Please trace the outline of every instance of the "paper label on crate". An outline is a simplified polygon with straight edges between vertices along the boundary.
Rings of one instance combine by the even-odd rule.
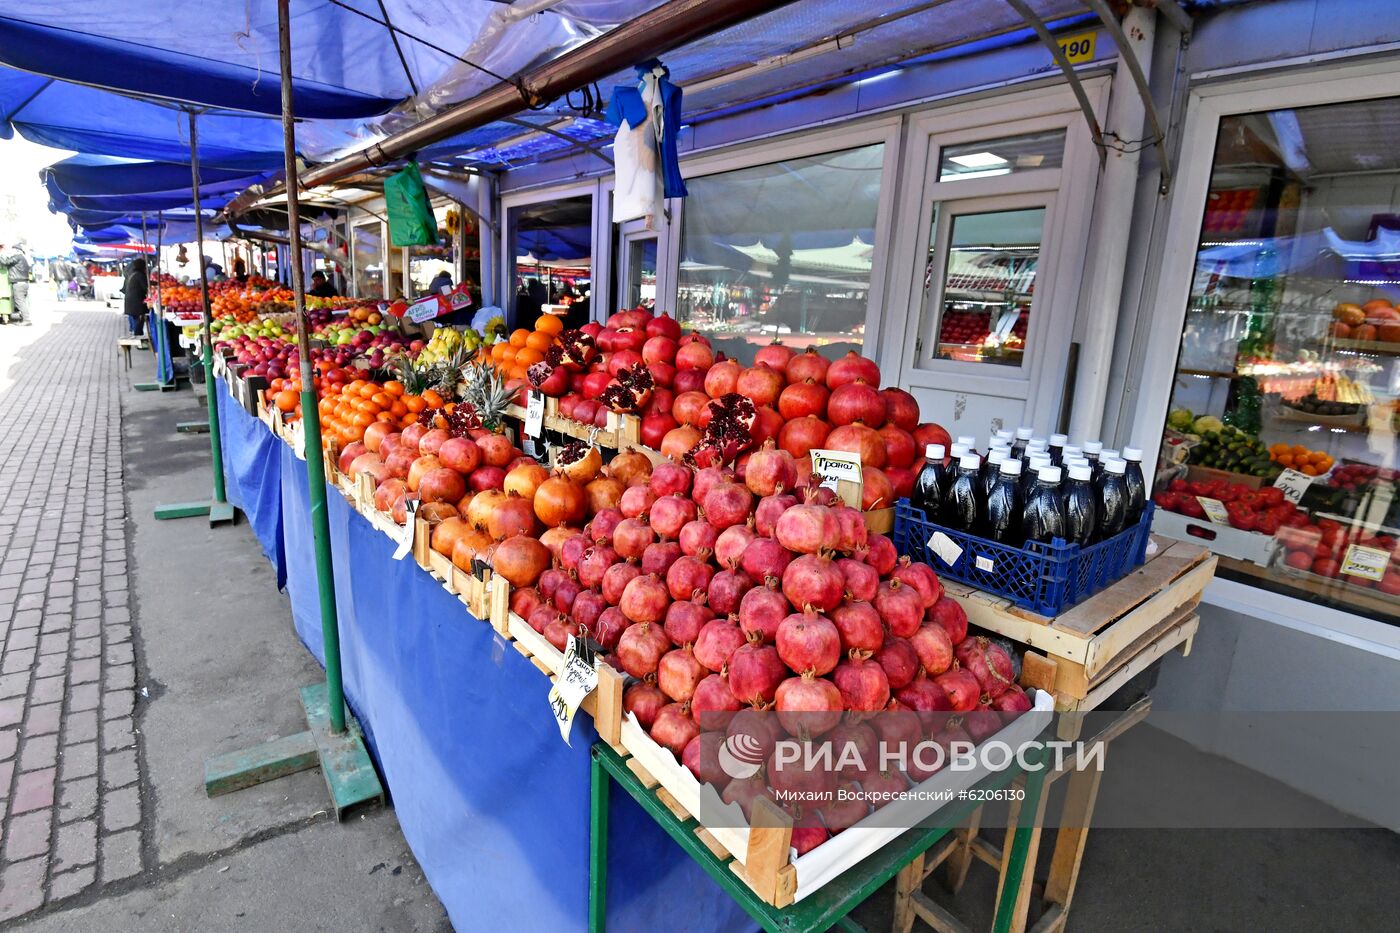
[[[548,695],[549,702],[564,740],[569,745],[572,723],[577,710],[583,701],[597,686],[599,677],[596,666],[596,659],[583,640],[571,635],[568,640],[562,666],[557,680],[552,686]]]
[[[524,422],[524,433],[527,437],[536,438],[540,436],[545,412],[545,398],[542,392],[530,391],[527,396],[526,416]]]
[[[1384,577],[1391,557],[1390,552],[1380,549],[1353,544],[1346,551],[1340,570],[1342,574],[1359,577],[1378,582]]]
[[[942,562],[950,567],[954,566],[963,553],[963,548],[942,531],[936,531],[926,544]]]
[[[995,563],[992,559],[982,555],[978,555],[975,559],[975,565],[978,570],[985,572],[990,573],[995,571]]]
[[[403,530],[403,534],[393,555],[393,560],[401,560],[411,552],[413,546],[415,533],[415,519],[419,504],[417,493],[405,496],[406,521]]]
[[[1284,469],[1274,482],[1274,486],[1282,490],[1286,499],[1297,504],[1312,484],[1315,478],[1302,472],[1291,469]]]
[[[1205,512],[1206,516],[1211,523],[1229,526],[1228,512],[1223,502],[1217,499],[1200,496],[1196,496],[1198,501]]]
[[[810,453],[813,472],[822,477],[821,486],[835,490],[839,481],[861,483],[863,478],[860,454],[843,451],[812,449]]]
[[[443,302],[439,295],[430,295],[411,304],[403,317],[415,323],[421,323],[435,319],[443,312]]]

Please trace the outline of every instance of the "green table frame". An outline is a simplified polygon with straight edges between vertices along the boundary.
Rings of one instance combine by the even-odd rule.
[[[763,929],[772,933],[787,931],[864,930],[847,915],[914,859],[938,843],[982,803],[971,801],[950,804],[938,812],[947,816],[943,826],[914,828],[798,903],[779,909],[764,902],[724,861],[716,857],[694,833],[700,825],[692,818],[682,822],[629,769],[623,757],[602,741],[592,746],[590,817],[590,880],[589,933],[604,933],[606,922],[606,892],[610,782],[616,781]],[[1034,830],[1019,820],[1037,813],[1046,777],[1044,766],[1025,771],[1015,766],[989,776],[977,786],[984,790],[1003,789],[1025,773],[1025,795],[1011,839],[1011,851],[1004,884],[1001,889],[993,925],[993,933],[1004,933],[1012,926],[1012,916]],[[1039,766],[1041,751],[1025,756]]]

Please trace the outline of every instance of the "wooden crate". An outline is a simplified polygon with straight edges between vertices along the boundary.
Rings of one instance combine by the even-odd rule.
[[[622,750],[622,699],[625,676],[605,663],[599,663],[599,687],[583,701],[580,709],[594,719],[594,725],[601,738],[616,749]],[[556,680],[563,663],[563,654],[540,633],[536,632],[524,619],[506,608],[506,629],[502,633],[518,651],[549,677],[551,681]]]
[[[945,590],[963,606],[972,624],[1037,650],[1027,652],[1030,684],[1055,693],[1059,709],[1088,709],[1111,694],[1102,689],[1134,662],[1139,670],[1175,646],[1188,646],[1199,621],[1195,611],[1204,589],[1214,575],[1217,558],[1208,550],[1196,545],[1153,536],[1156,551],[1145,564],[1115,584],[1052,619],[1019,608],[1006,599],[989,595],[952,581],[945,581]],[[1041,662],[1053,661],[1053,670]]]
[[[596,428],[592,425],[586,425],[560,415],[558,411],[558,399],[546,397],[543,424],[544,429],[582,440],[592,439],[595,445],[613,450],[642,449],[640,441],[640,418],[635,415],[609,412],[606,428]],[[523,423],[526,416],[526,408],[512,404],[506,408],[506,415]]]

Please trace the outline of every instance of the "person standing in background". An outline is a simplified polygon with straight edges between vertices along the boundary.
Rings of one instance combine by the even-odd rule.
[[[68,286],[73,274],[72,270],[62,258],[53,260],[50,265],[51,276],[55,284],[56,296],[58,301],[62,302],[67,300],[69,290]]]
[[[123,283],[123,304],[124,312],[128,318],[131,336],[143,336],[147,310],[145,302],[148,292],[148,282],[146,261],[144,257],[138,257],[133,260]]]
[[[24,250],[24,242],[20,240],[7,249],[0,245],[0,268],[7,276],[10,287],[13,310],[10,317],[10,323],[28,327],[31,324],[28,297],[31,268],[30,261]]]

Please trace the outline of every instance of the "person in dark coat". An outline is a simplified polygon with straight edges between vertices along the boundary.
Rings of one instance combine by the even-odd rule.
[[[336,297],[336,291],[333,285],[329,282],[325,273],[320,270],[315,270],[311,277],[311,288],[305,293],[309,296],[327,298]]]
[[[131,334],[138,337],[143,335],[147,310],[145,302],[148,292],[148,281],[146,261],[144,257],[139,257],[133,260],[123,283],[123,307],[128,320]]]

